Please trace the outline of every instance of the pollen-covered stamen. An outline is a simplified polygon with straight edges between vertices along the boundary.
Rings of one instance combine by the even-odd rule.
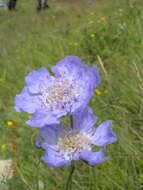
[[[80,93],[79,94],[79,89],[76,84],[72,81],[66,80],[67,79],[62,79],[58,81],[53,85],[52,85],[45,90],[42,94],[40,98],[41,102],[42,102],[42,106],[45,107],[49,108],[54,109],[54,108],[61,109],[67,104],[72,104],[78,97]]]
[[[71,158],[72,158],[72,154],[76,152],[80,153],[85,147],[89,147],[91,145],[90,141],[91,142],[90,138],[85,133],[81,132],[79,133],[71,132],[69,133],[68,133],[63,137],[59,139],[57,146],[57,150],[63,152],[65,152],[68,157]]]

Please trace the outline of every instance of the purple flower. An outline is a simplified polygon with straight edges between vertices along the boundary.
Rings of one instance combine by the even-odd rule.
[[[70,165],[72,160],[85,160],[88,164],[93,165],[103,162],[108,159],[108,156],[104,156],[105,152],[105,148],[107,144],[110,144],[116,141],[116,136],[112,131],[112,123],[111,121],[107,121],[103,123],[96,128],[92,127],[96,123],[97,119],[95,115],[93,115],[92,111],[90,108],[86,107],[86,108],[79,112],[80,113],[73,114],[73,128],[62,128],[60,124],[52,126],[46,126],[42,128],[39,129],[42,136],[38,136],[36,142],[37,147],[41,147],[46,150],[45,154],[41,159],[47,164],[53,167],[69,166]],[[101,146],[102,148],[97,152],[93,152],[92,150],[93,146]]]
[[[56,66],[52,67],[52,69],[54,76],[50,75],[46,68],[42,68],[36,71],[31,71],[25,79],[27,86],[24,87],[21,93],[16,96],[16,100],[15,107],[16,111],[21,112],[26,112],[34,115],[27,123],[28,124],[35,127],[42,127],[45,125],[55,124],[59,124],[59,118],[67,114],[72,114],[79,110],[87,105],[92,95],[93,95],[94,89],[100,82],[99,72],[95,65],[91,67],[83,63],[81,59],[75,56],[67,56],[62,60],[58,62]]]

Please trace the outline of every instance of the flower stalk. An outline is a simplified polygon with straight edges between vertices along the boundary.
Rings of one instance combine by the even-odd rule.
[[[70,115],[70,125],[73,130],[73,117],[74,116]]]
[[[64,190],[72,190],[72,177],[75,170],[75,167],[74,163],[72,163],[71,168],[67,181],[66,185],[66,189]]]
[[[64,190],[72,190],[72,178],[75,168],[75,166],[73,162],[72,161],[70,171],[67,181],[66,185],[66,189]],[[73,130],[73,117],[74,116],[70,115],[70,125]]]

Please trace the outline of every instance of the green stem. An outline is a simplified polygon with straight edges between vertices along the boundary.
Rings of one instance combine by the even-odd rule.
[[[75,168],[74,164],[72,162],[70,173],[68,177],[66,185],[66,189],[64,190],[72,190],[72,178]]]
[[[73,130],[73,116],[70,116],[70,125]]]
[[[71,168],[67,181],[66,185],[66,189],[64,190],[72,190],[72,178],[75,168],[75,166],[73,162],[71,164]],[[73,130],[73,118],[71,114],[70,117],[70,126]]]

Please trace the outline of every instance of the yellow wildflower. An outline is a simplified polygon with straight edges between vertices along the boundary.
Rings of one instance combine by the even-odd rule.
[[[13,126],[14,124],[14,122],[12,121],[7,121],[7,125],[9,126]]]
[[[95,15],[95,13],[94,12],[90,12],[90,15]]]
[[[101,95],[102,93],[102,91],[97,89],[96,88],[95,92],[97,95]]]
[[[5,80],[5,78],[0,78],[0,82],[4,82]]]
[[[74,46],[78,46],[80,44],[76,42],[73,43]]]
[[[4,151],[6,150],[7,146],[6,144],[2,144],[1,146],[1,150]]]
[[[90,37],[93,38],[95,37],[95,34],[91,34]]]
[[[108,94],[108,90],[104,90],[104,94]]]
[[[87,23],[89,24],[93,24],[94,22],[95,21],[91,20]]]
[[[100,20],[105,21],[107,17],[106,16],[102,16],[101,18],[100,16]]]
[[[73,45],[73,43],[71,42],[69,42],[69,45]]]
[[[97,23],[100,23],[106,20],[108,18],[105,16],[100,17],[97,21]]]
[[[98,18],[97,23],[101,23],[101,20],[99,19]]]

